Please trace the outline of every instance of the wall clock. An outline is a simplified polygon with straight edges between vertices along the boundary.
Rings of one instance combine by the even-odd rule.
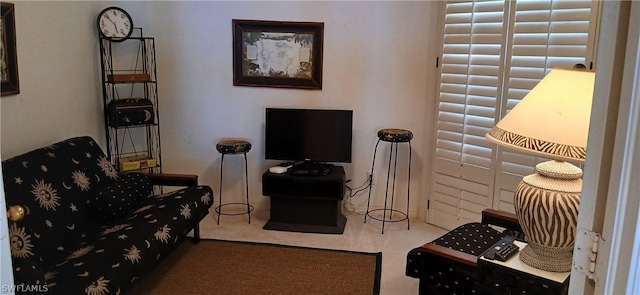
[[[108,7],[99,13],[97,20],[98,29],[101,36],[102,37],[116,42],[123,41],[130,37],[133,30],[133,22],[131,16],[124,10],[118,7]]]

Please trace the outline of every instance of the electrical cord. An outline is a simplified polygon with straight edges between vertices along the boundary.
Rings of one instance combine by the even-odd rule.
[[[356,207],[353,203],[352,200],[355,196],[364,191],[371,188],[372,184],[372,177],[373,176],[369,175],[368,179],[361,185],[352,189],[350,186],[345,186],[349,193],[348,197],[345,201],[343,205],[346,211],[359,215],[363,215],[366,213],[364,212],[358,212],[356,211]]]

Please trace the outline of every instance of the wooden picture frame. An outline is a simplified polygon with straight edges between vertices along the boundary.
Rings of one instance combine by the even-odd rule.
[[[1,3],[1,11],[0,28],[1,32],[0,41],[0,69],[1,91],[0,96],[16,94],[20,93],[19,84],[17,59],[16,48],[16,41],[15,18],[14,4],[3,2]]]
[[[232,19],[233,33],[233,86],[249,86],[287,88],[310,89],[321,90],[322,86],[323,38],[324,23],[314,22],[288,22]]]

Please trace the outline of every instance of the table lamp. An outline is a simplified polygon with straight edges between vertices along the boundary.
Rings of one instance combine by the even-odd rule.
[[[573,249],[575,240],[582,181],[582,169],[567,162],[585,163],[586,149],[595,76],[595,72],[584,70],[573,70],[553,69],[485,136],[489,141],[510,149],[552,160],[535,166],[536,173],[524,177],[517,187],[514,198],[515,212],[529,244],[520,252],[520,260],[526,264],[539,269],[556,272],[567,272],[571,270]]]

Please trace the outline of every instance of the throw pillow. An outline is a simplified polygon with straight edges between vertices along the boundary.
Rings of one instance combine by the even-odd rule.
[[[145,175],[141,173],[128,173],[116,179],[116,181],[101,189],[92,197],[87,202],[88,207],[94,217],[101,221],[107,221],[123,215],[132,210],[144,199],[151,195],[152,187],[150,179]]]

